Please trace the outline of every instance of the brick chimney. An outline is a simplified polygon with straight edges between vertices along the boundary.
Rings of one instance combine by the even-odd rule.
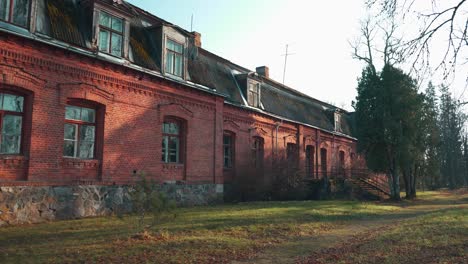
[[[256,70],[257,74],[267,78],[269,78],[269,68],[266,66],[259,66],[261,67],[257,67]]]
[[[194,45],[198,47],[201,47],[202,46],[201,39],[201,34],[197,32],[193,31],[192,33],[194,37]]]

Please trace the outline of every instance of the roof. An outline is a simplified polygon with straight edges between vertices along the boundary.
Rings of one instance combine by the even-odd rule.
[[[261,76],[255,76],[261,83],[261,102],[263,107],[259,111],[272,114],[290,120],[316,127],[330,132],[334,131],[334,112],[338,110],[343,113],[342,126],[342,133],[349,136],[353,135],[352,122],[353,118],[351,114],[330,104],[325,103],[272,80]],[[38,5],[36,24],[37,32],[81,49],[93,51],[93,12],[92,1],[66,0],[39,0]],[[188,81],[204,86],[225,96],[225,100],[234,105],[246,106],[245,94],[246,88],[246,78],[252,71],[194,45],[192,40],[188,49],[187,56]],[[131,16],[130,27],[129,52],[130,60],[135,65],[160,73],[162,61],[161,56],[162,30],[163,26],[171,27],[186,36],[193,38],[193,34],[125,1],[119,4],[112,0],[100,0],[100,2],[123,11]]]

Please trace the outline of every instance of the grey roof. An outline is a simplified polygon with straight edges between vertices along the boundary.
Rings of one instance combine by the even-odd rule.
[[[332,105],[320,101],[274,81],[270,79],[253,75],[261,82],[262,92],[261,100],[263,107],[262,111],[294,121],[330,131],[334,130],[333,113],[337,110],[343,112],[342,133],[352,137],[352,115]],[[92,30],[93,10],[90,1],[66,0],[38,0],[38,15],[36,21],[38,32],[82,49],[92,51]],[[195,46],[191,42],[187,56],[189,81],[212,89],[219,93],[224,95],[227,101],[235,105],[245,106],[246,77],[252,75],[252,71],[229,61],[201,48]],[[143,10],[124,1],[121,5],[116,4],[111,0],[102,0],[132,16],[130,31],[130,41],[129,46],[132,63],[157,72],[161,71],[161,57],[162,25],[170,26],[187,36],[192,36],[192,33],[159,18]],[[149,22],[153,25],[148,27],[145,22]]]

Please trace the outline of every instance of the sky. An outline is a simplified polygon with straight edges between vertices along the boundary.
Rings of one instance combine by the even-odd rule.
[[[359,34],[360,20],[366,17],[366,10],[362,0],[327,1],[305,0],[238,0],[234,1],[220,0],[127,0],[131,3],[151,13],[187,30],[191,31],[191,18],[193,14],[193,31],[201,32],[203,48],[235,63],[252,70],[259,66],[268,66],[270,70],[270,78],[282,83],[285,63],[286,44],[290,46],[285,78],[286,85],[313,97],[352,111],[351,103],[356,97],[357,79],[360,75],[364,64],[352,58],[352,50],[349,42],[354,40]],[[461,95],[461,88],[456,91]]]

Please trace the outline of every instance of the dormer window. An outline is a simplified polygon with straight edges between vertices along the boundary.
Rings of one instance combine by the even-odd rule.
[[[99,51],[107,53],[117,57],[122,57],[123,46],[124,28],[124,20],[120,18],[111,15],[105,12],[100,12],[99,19]]]
[[[247,97],[248,103],[250,106],[258,108],[260,106],[261,94],[260,83],[249,81],[248,84],[248,90]]]
[[[338,132],[342,132],[342,118],[341,113],[337,112],[334,113],[335,127],[335,131]]]
[[[176,76],[183,77],[183,70],[184,66],[183,64],[184,48],[183,44],[181,44],[170,39],[167,39],[166,46],[166,63],[165,72]]]
[[[0,20],[17,25],[23,27],[28,27],[29,18],[30,0],[0,0]]]

